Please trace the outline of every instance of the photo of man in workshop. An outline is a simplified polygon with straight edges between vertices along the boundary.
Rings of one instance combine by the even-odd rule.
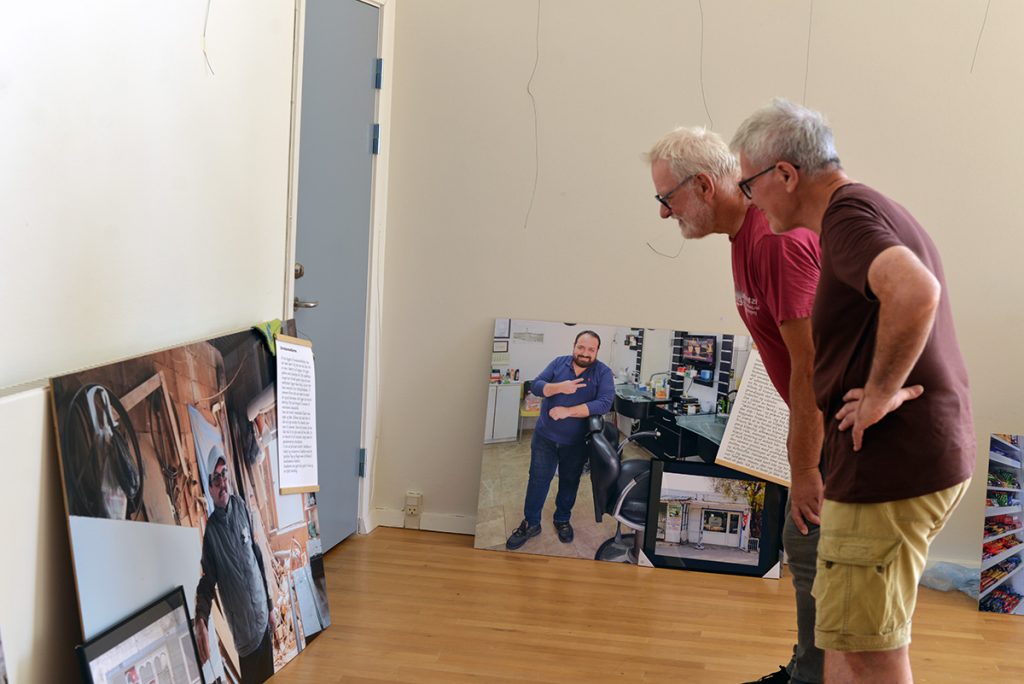
[[[302,494],[281,495],[278,482],[275,377],[276,364],[265,340],[256,332],[244,332],[54,379],[53,393],[73,557],[78,568],[99,567],[102,561],[90,547],[77,521],[82,518],[110,520],[103,533],[109,537],[128,533],[122,523],[152,527],[152,542],[141,551],[164,560],[191,603],[197,646],[206,681],[262,682],[287,663],[330,623],[316,510],[316,498]],[[168,550],[162,528],[168,525],[196,528],[198,541]],[[111,591],[127,580],[104,565]],[[83,615],[96,599],[78,594]]]

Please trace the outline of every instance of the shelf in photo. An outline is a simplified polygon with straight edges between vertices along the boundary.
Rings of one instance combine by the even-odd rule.
[[[1024,528],[1019,528],[1012,530],[1008,531],[988,537],[984,538],[983,542],[986,543],[993,541],[1009,535],[1024,531]]]
[[[991,435],[991,440],[998,445],[1008,451],[1013,452],[1020,454],[1021,452],[1020,447],[1012,444],[994,434]]]
[[[991,491],[1019,492],[1023,491],[1019,488],[1013,488],[993,486],[987,486],[987,489]]]
[[[983,571],[988,569],[1008,558],[1024,550],[1024,544],[1020,544],[1013,547],[1009,548],[998,554],[982,561],[981,569]]]
[[[983,599],[995,589],[1014,576],[1024,568],[1024,563],[1020,563],[1016,568],[1006,575],[995,582],[979,594],[979,600]]]
[[[1022,512],[1022,506],[1019,504],[1015,505],[1002,507],[990,507],[986,508],[985,516],[988,517],[999,515],[1018,513]]]
[[[990,451],[989,460],[990,458],[990,464],[996,464],[1017,469],[1021,468],[1021,463],[1005,456],[997,452]]]

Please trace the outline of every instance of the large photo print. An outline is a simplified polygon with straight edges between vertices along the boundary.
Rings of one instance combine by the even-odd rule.
[[[274,357],[261,334],[251,330],[53,379],[52,395],[82,626],[87,640],[176,585],[184,586],[206,681],[262,682],[283,666],[329,623],[315,494],[279,494]]]
[[[647,519],[652,459],[711,462],[716,458],[750,351],[749,337],[711,332],[510,319],[498,319],[491,342],[492,366],[489,378],[475,544],[477,548],[636,563],[640,558]]]

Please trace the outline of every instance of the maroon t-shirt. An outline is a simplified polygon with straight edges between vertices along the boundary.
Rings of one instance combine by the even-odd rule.
[[[789,405],[789,386],[791,370],[790,356],[779,331],[779,325],[785,321],[811,317],[820,266],[820,253],[817,236],[803,227],[781,234],[773,234],[766,218],[760,210],[751,206],[739,231],[732,239],[732,266],[737,310],[758,347],[768,376],[784,401]]]
[[[967,373],[956,338],[947,288],[939,253],[929,236],[905,208],[862,184],[849,184],[836,190],[822,219],[822,270],[812,320],[816,352],[814,387],[818,405],[824,413],[825,497],[833,501],[872,503],[915,497],[944,489],[969,479],[974,469],[976,447]],[[861,451],[853,452],[851,431],[839,432],[835,414],[843,404],[842,398],[849,389],[864,387],[871,371],[880,307],[866,279],[870,265],[881,252],[895,245],[908,247],[938,279],[942,290],[934,325],[923,351],[905,384],[924,386],[923,396],[907,402],[865,431]]]

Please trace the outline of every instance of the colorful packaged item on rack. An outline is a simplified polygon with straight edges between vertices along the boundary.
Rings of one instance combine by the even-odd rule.
[[[1021,544],[1020,540],[1013,535],[987,542],[983,544],[983,558],[989,558],[995,556]]]
[[[1013,556],[1008,559],[985,571],[981,574],[980,587],[982,593],[989,587],[1013,573],[1020,565],[1022,561],[1020,556]]]
[[[1015,612],[1023,597],[1019,594],[1011,590],[999,587],[979,602],[979,610],[986,612],[992,612],[1008,614]]]

